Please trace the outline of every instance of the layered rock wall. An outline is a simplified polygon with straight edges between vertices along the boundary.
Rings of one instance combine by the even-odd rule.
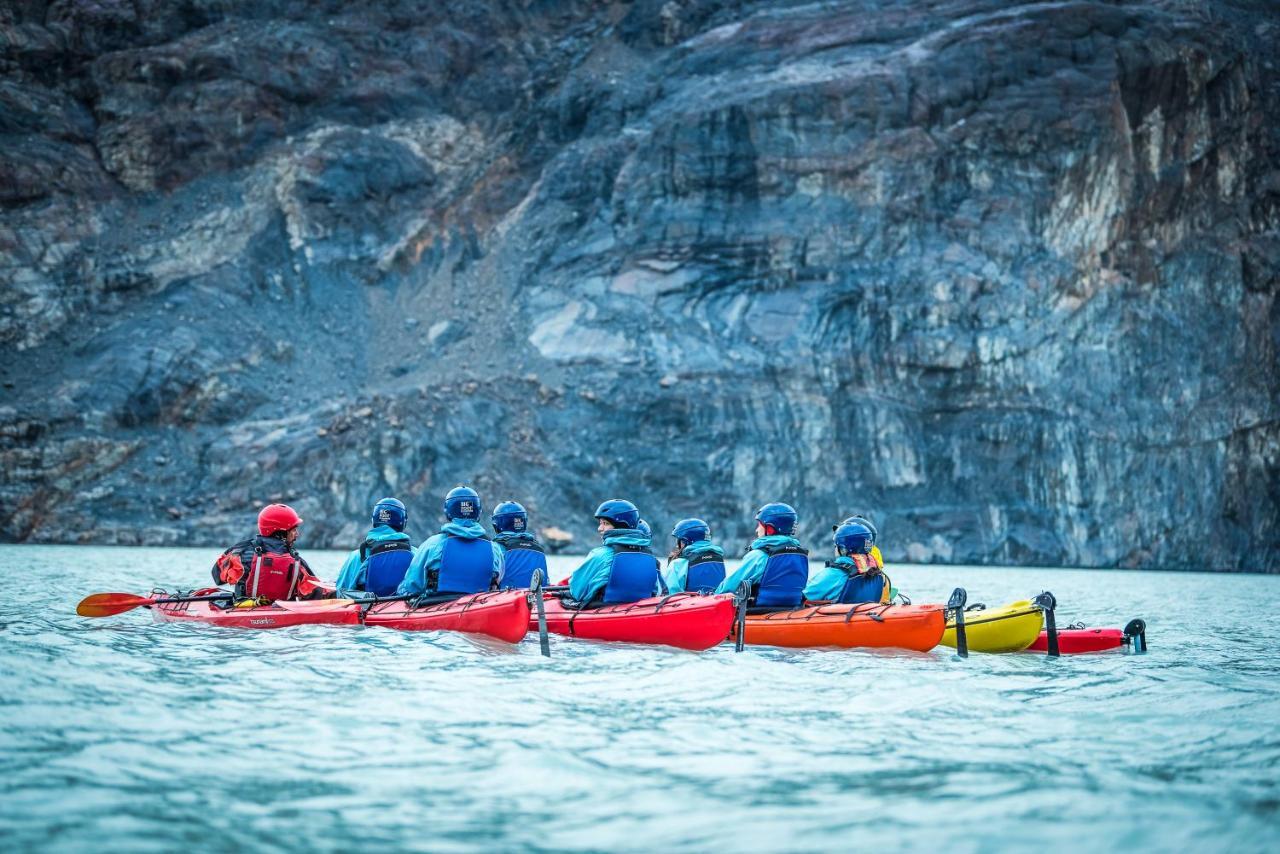
[[[219,543],[246,530],[259,503],[284,498],[303,510],[309,544],[345,546],[358,536],[370,501],[393,492],[409,503],[414,533],[430,531],[443,490],[467,480],[491,501],[516,497],[548,523],[591,537],[590,510],[604,497],[631,496],[658,526],[701,514],[733,549],[749,536],[751,509],[766,499],[796,503],[811,543],[851,511],[879,520],[890,560],[1280,569],[1280,59],[1280,13],[1268,2],[852,3],[510,3],[88,2],[30,2],[0,9],[0,535],[20,542]]]

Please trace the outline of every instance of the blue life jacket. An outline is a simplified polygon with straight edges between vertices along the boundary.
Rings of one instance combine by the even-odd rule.
[[[706,593],[713,592],[726,577],[726,571],[722,556],[712,552],[705,552],[688,558],[685,588],[686,592],[695,592]]]
[[[440,567],[433,584],[429,578],[428,591],[435,593],[471,594],[490,590],[492,585],[494,556],[492,543],[486,538],[466,538],[448,534],[440,559]]]
[[[872,603],[881,602],[887,577],[881,572],[872,577],[859,573],[850,574],[842,590],[838,602],[845,604]]]
[[[603,591],[603,604],[633,602],[652,597],[661,577],[659,563],[648,547],[609,543],[608,547],[614,552],[610,578]]]
[[[514,540],[503,545],[506,549],[502,584],[503,588],[527,588],[531,585],[532,575],[535,570],[541,571],[544,585],[548,580],[548,567],[543,547],[539,542],[527,540]]]
[[[809,570],[807,556],[809,551],[797,546],[786,545],[772,547],[764,546],[760,548],[768,557],[765,569],[754,591],[754,606],[779,609],[800,607],[803,600],[803,591],[808,579]]]
[[[359,549],[361,564],[367,562],[364,589],[378,596],[387,596],[392,595],[403,579],[414,557],[409,541],[398,539],[378,543],[362,542]]]

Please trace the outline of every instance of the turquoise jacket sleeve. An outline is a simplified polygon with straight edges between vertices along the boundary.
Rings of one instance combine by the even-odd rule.
[[[396,595],[401,596],[418,595],[426,589],[427,573],[432,569],[438,569],[443,551],[446,534],[435,534],[418,548],[403,581],[396,590]]]
[[[813,577],[805,588],[803,594],[805,599],[809,601],[829,600],[834,601],[839,599],[849,578],[848,574],[835,567],[824,567]]]
[[[754,549],[747,553],[738,569],[727,577],[716,589],[715,593],[735,593],[741,583],[745,580],[753,584],[759,581],[763,574],[768,561],[767,555],[762,550]]]
[[[571,575],[569,583],[571,596],[580,602],[588,601],[600,590],[607,585],[612,573],[613,550],[607,547],[598,547],[589,554],[587,559]]]
[[[688,560],[684,558],[675,558],[664,573],[664,577],[669,593],[675,593],[684,592],[687,581],[688,565]]]
[[[341,568],[336,582],[336,589],[341,590],[358,590],[363,588],[360,577],[362,569],[359,550],[352,551],[346,559]]]

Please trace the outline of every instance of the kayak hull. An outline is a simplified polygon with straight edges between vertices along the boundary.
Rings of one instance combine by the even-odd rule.
[[[157,622],[190,622],[249,629],[273,629],[301,625],[355,625],[359,623],[359,604],[349,599],[324,599],[274,603],[270,605],[241,608],[223,609],[208,601],[157,604],[149,606]]]
[[[698,651],[716,646],[728,637],[735,617],[734,597],[730,594],[706,595],[679,593],[664,597],[658,597],[594,609],[578,610],[568,607],[554,594],[545,594],[544,603],[548,632],[577,638],[669,646]],[[531,620],[530,627],[537,630],[536,614]]]
[[[386,602],[373,605],[364,617],[364,624],[409,631],[452,631],[485,635],[512,643],[519,642],[527,632],[530,621],[529,593],[525,589],[467,595],[451,601],[412,608],[408,602]]]
[[[1043,628],[1043,609],[1029,601],[1022,600],[996,608],[964,613],[968,651],[990,653],[1009,653],[1022,651],[1032,645],[1040,635]],[[950,619],[941,641],[942,645],[954,648],[956,644],[955,621]]]
[[[1073,654],[1099,652],[1118,649],[1126,645],[1126,637],[1122,629],[1110,628],[1087,628],[1058,630],[1059,650],[1061,654]],[[1028,647],[1028,651],[1037,652],[1048,652],[1048,632],[1041,632],[1033,643]]]
[[[872,603],[852,605],[819,605],[746,617],[745,640],[749,644],[788,647],[896,648],[926,652],[937,646],[945,630],[944,606],[935,604],[915,605],[885,605]]]

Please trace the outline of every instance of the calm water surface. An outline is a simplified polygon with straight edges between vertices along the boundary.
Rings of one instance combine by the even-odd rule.
[[[704,654],[553,639],[551,660],[539,658],[535,637],[515,646],[458,636],[337,627],[305,627],[265,632],[153,623],[146,609],[99,621],[77,618],[74,603],[90,592],[204,585],[214,551],[11,546],[0,548],[0,842],[2,850],[337,850],[386,848],[434,850],[827,850],[877,847],[964,851],[1051,848],[1275,851],[1280,838],[1280,577],[910,566],[891,567],[895,584],[919,602],[942,601],[956,584],[991,605],[1050,589],[1059,597],[1059,621],[1119,626],[1135,615],[1147,618],[1150,653],[1047,658],[1030,654],[955,658],[950,649],[926,653],[718,648]],[[307,553],[322,576],[336,575],[340,553]]]

